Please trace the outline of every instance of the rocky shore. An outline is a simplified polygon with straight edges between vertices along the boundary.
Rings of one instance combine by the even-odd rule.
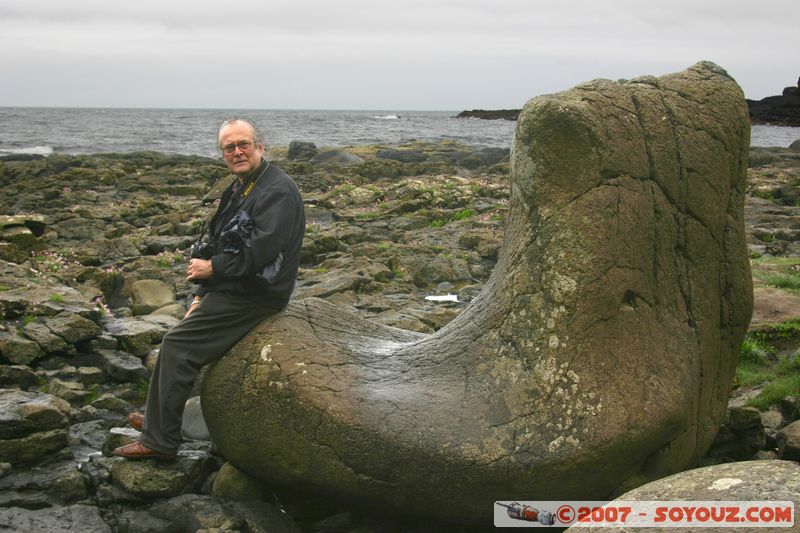
[[[453,531],[452,525],[388,515],[284,487],[264,485],[242,474],[217,454],[205,428],[197,399],[190,400],[183,429],[186,441],[175,463],[132,462],[108,456],[111,449],[137,436],[124,420],[127,413],[141,408],[161,337],[183,314],[183,301],[192,288],[184,279],[185,251],[197,237],[227,181],[224,163],[211,159],[144,152],[124,154],[5,158],[0,163],[0,305],[4,318],[0,333],[0,526],[19,531],[55,530],[141,532],[202,531]],[[452,142],[365,146],[330,150],[299,142],[272,151],[270,158],[295,178],[304,195],[308,225],[296,298],[315,296],[352,309],[378,323],[421,332],[436,331],[457,316],[483,287],[497,260],[509,197],[507,149],[477,149]],[[747,353],[763,371],[788,366],[800,370],[800,234],[795,226],[799,215],[800,151],[757,148],[752,151],[746,208],[748,244],[751,252],[756,304]],[[738,374],[726,423],[702,464],[708,465],[758,458],[800,461],[800,388],[763,403],[772,379],[748,380]]]
[[[787,126],[796,127],[800,126],[800,78],[797,86],[792,86],[784,88],[781,94],[767,97],[760,100],[747,100],[751,122],[754,124],[767,124],[779,126]]]

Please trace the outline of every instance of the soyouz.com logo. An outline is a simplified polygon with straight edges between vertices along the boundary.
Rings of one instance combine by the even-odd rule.
[[[687,500],[669,501],[648,500],[644,501],[534,501],[494,502],[494,526],[499,527],[560,527],[576,525],[587,527],[645,527],[660,528],[681,527],[704,528],[715,527],[746,528],[792,528],[795,522],[794,503],[790,501],[692,501]]]

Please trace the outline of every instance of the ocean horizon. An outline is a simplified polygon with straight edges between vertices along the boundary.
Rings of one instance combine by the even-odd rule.
[[[288,110],[169,108],[87,108],[53,107],[0,107],[0,156],[16,154],[80,154],[146,151],[217,157],[216,137],[218,125],[224,120],[233,116],[244,116],[254,121],[263,130],[268,146],[286,147],[294,140],[313,142],[319,147],[342,147],[372,144],[397,144],[413,140],[434,142],[457,141],[473,147],[510,147],[517,122],[505,120],[488,120],[456,117],[460,110],[445,111],[379,110],[334,110],[303,109]],[[774,146],[787,147],[800,137],[800,128],[754,124],[751,129],[751,146]]]

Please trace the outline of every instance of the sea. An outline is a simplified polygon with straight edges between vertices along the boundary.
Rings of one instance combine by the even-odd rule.
[[[318,147],[343,147],[377,143],[395,144],[413,140],[435,142],[445,140],[459,141],[473,147],[510,147],[516,123],[512,121],[456,118],[458,111],[334,110],[251,110],[203,109],[79,108],[44,108],[0,107],[0,156],[12,154],[83,154],[138,151],[145,150],[179,154],[218,157],[216,138],[218,125],[224,120],[236,116],[247,117],[263,129],[268,145],[286,147],[293,140],[314,142]],[[752,126],[751,146],[788,146],[800,137],[800,127]]]

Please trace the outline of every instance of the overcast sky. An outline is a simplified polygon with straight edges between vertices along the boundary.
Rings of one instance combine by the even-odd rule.
[[[739,82],[748,98],[761,99],[796,83],[800,72],[800,1],[676,0],[665,1],[629,0],[249,0],[220,1],[194,0],[0,0],[0,106],[192,107],[209,108],[312,109],[453,110],[480,108],[518,108],[535,95],[560,91],[594,78],[617,79],[679,71],[703,59],[720,64]]]

